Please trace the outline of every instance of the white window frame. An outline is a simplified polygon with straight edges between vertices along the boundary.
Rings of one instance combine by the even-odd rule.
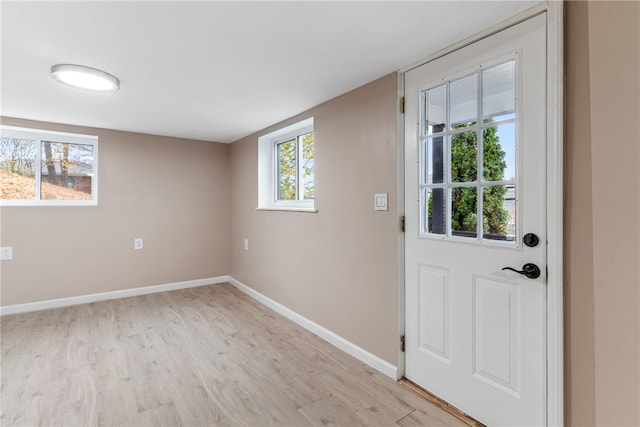
[[[0,199],[0,206],[98,206],[98,137],[93,135],[78,134],[45,130],[0,125],[0,133],[3,138],[16,138],[35,141],[37,145],[36,150],[36,167],[35,171],[36,185],[36,199],[25,200],[15,199]],[[93,145],[93,154],[91,188],[91,199],[85,200],[40,200],[41,179],[42,145],[43,142],[50,142],[89,145]]]
[[[277,160],[278,149],[277,145],[288,140],[296,139],[296,144],[298,136],[314,131],[313,124],[313,117],[307,119],[285,127],[265,135],[258,138],[258,205],[257,210],[277,210],[311,212],[317,212],[315,205],[315,199],[307,200],[277,200],[278,167]]]

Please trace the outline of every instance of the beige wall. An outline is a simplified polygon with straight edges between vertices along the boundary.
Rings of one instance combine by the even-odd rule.
[[[286,122],[233,143],[231,147],[231,205],[230,274],[247,285],[387,361],[396,365],[398,344],[397,261],[398,219],[397,215],[396,110],[397,77],[394,73],[319,106]],[[314,116],[316,177],[316,213],[257,211],[257,137],[275,129]],[[376,192],[388,192],[391,208],[386,212],[374,211],[374,196]],[[243,238],[249,238],[249,251],[243,251]]]
[[[0,207],[1,246],[13,246],[14,260],[1,262],[1,305],[8,305],[225,275],[228,271],[229,145],[113,131],[2,118],[2,124],[95,135],[99,136],[99,207]],[[135,237],[144,237],[144,250],[133,251]]]
[[[566,109],[565,237],[566,339],[566,412],[568,425],[631,426],[640,425],[640,248],[640,32],[640,2],[568,2],[566,17]]]

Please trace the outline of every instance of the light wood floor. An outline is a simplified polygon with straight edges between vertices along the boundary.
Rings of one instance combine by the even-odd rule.
[[[461,426],[465,424],[424,399],[246,296],[230,285],[223,284],[149,295],[5,317],[1,318],[1,426],[55,425],[60,426],[145,426],[150,425],[227,426],[304,426],[308,425],[335,426],[375,425],[380,426]]]

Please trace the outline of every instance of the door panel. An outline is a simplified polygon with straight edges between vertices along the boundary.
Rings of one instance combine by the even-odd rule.
[[[518,372],[520,371],[518,349],[517,345],[520,315],[519,311],[520,303],[519,287],[511,283],[500,281],[492,278],[474,277],[474,325],[473,336],[474,350],[473,371],[475,376],[496,387],[506,389],[518,395]]]
[[[450,312],[449,301],[449,284],[448,271],[421,265],[419,273],[419,283],[418,296],[419,306],[418,313],[421,318],[418,320],[419,328],[419,346],[421,350],[433,353],[435,357],[440,357],[447,362],[449,358],[450,327],[449,316]]]
[[[406,377],[487,425],[546,425],[546,170],[546,79],[546,18],[543,14],[405,73],[405,197],[406,233],[405,237]],[[534,263],[542,270],[539,277],[531,279],[503,267],[521,270],[525,263]],[[525,233],[535,233],[541,242],[531,248],[521,242]]]

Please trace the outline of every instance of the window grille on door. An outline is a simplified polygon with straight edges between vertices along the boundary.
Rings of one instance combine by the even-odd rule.
[[[517,166],[518,162],[517,121],[516,58],[490,67],[481,67],[475,72],[451,79],[446,79],[421,91],[420,120],[420,231],[420,235],[456,240],[515,244],[517,233]]]

